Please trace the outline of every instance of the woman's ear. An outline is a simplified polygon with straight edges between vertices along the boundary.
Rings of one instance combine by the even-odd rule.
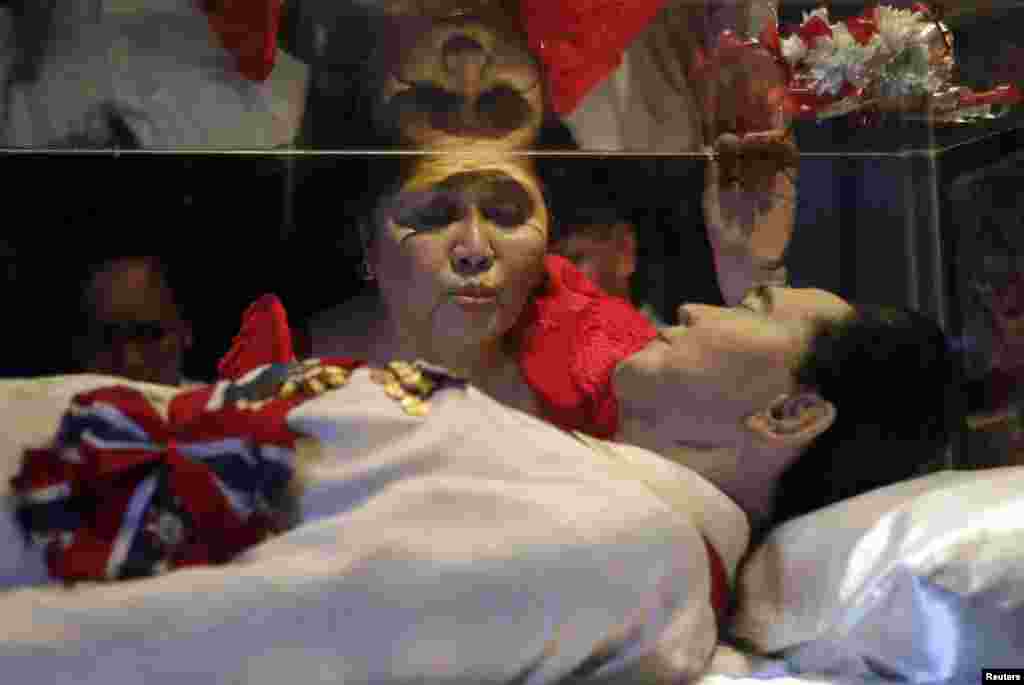
[[[747,417],[744,422],[746,427],[761,442],[772,446],[802,449],[806,447],[833,424],[838,413],[834,405],[813,391],[799,391],[794,393],[779,396],[769,407]]]
[[[356,226],[360,242],[364,255],[366,255],[370,246],[371,230],[369,219],[361,218],[356,222]],[[373,213],[376,218],[377,213],[376,209]]]

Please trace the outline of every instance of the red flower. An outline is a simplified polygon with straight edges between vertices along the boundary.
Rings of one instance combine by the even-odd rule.
[[[820,16],[813,16],[798,29],[797,33],[803,42],[810,48],[814,48],[818,39],[826,36],[831,38],[833,33],[827,22],[823,20]]]
[[[931,15],[931,10],[930,6],[924,3],[914,3],[911,7],[912,12],[921,13],[927,15]]]
[[[873,18],[865,14],[865,15],[848,19],[845,23],[849,32],[860,45],[867,45],[873,36],[877,34],[878,28],[876,23]]]

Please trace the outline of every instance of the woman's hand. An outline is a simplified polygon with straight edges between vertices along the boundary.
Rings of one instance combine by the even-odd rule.
[[[705,217],[713,247],[724,256],[744,257],[765,268],[775,268],[780,265],[792,234],[796,189],[798,154],[791,132],[783,128],[747,134],[741,137],[733,133],[723,133],[715,140],[705,179],[704,207]]]
[[[703,109],[704,134],[711,154],[705,181],[704,204],[705,221],[715,254],[720,285],[727,304],[738,302],[750,286],[760,282],[784,282],[783,258],[792,235],[795,211],[798,152],[785,115],[784,102],[787,84],[786,72],[771,53],[755,42],[741,41],[730,34],[724,34],[710,57],[700,59],[695,78]]]

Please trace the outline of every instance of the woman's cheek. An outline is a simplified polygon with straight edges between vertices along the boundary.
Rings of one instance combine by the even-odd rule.
[[[527,297],[541,282],[544,271],[544,259],[546,251],[543,247],[524,250],[520,258],[514,260],[509,271],[515,282],[516,291],[523,292]]]

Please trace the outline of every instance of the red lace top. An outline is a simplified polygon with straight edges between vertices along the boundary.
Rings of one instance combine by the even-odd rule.
[[[546,257],[547,286],[528,306],[521,321],[520,365],[524,378],[537,397],[545,419],[566,430],[576,430],[604,439],[612,438],[618,431],[619,408],[612,384],[612,374],[618,363],[646,346],[657,334],[656,329],[644,315],[623,299],[609,296],[592,283],[568,260],[554,255]]]

